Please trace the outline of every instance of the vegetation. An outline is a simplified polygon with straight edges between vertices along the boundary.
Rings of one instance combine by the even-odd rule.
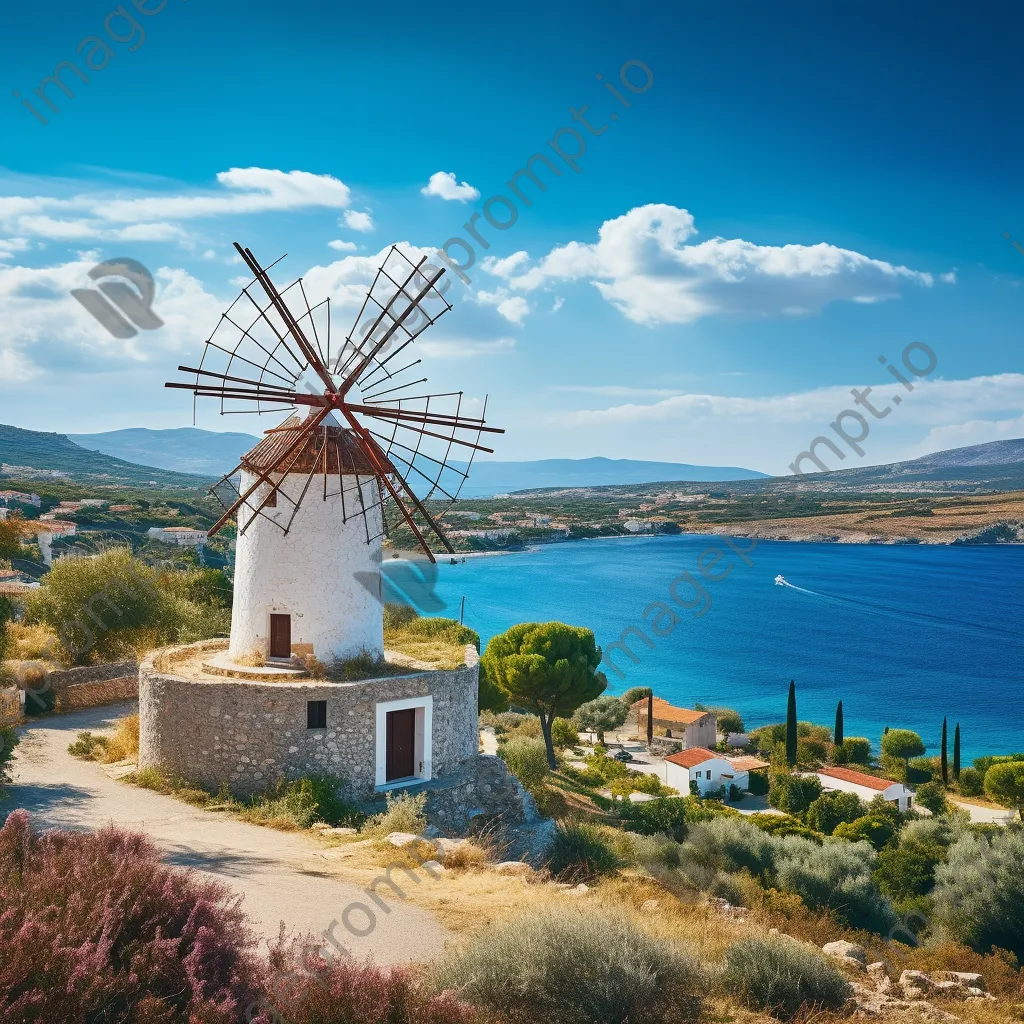
[[[785,741],[786,745],[786,760],[790,767],[795,766],[797,762],[797,730],[798,726],[795,690],[795,681],[791,680],[788,697]]]
[[[465,664],[465,647],[472,644],[478,652],[480,648],[480,638],[478,633],[450,618],[421,617],[411,606],[388,603],[385,607],[384,628],[385,644],[387,648],[424,662],[448,669],[458,668]]]
[[[808,805],[805,817],[807,827],[825,835],[832,835],[838,825],[855,821],[863,815],[864,805],[855,794],[840,792],[824,792]]]
[[[533,739],[523,736],[515,736],[507,742],[499,745],[498,753],[505,761],[509,769],[519,780],[526,789],[532,792],[540,787],[548,773],[549,768],[545,743],[540,739]]]
[[[616,729],[624,723],[630,708],[622,699],[610,696],[600,696],[582,705],[574,712],[572,720],[578,730],[595,733],[599,744],[605,744],[605,732]]]
[[[604,674],[596,671],[602,658],[591,630],[555,622],[519,624],[490,640],[482,660],[488,679],[508,694],[512,702],[534,712],[539,716],[550,769],[557,767],[550,729],[554,718],[572,713],[583,704],[602,694],[607,684]]]
[[[424,812],[427,794],[423,793],[414,795],[403,792],[396,795],[389,792],[386,796],[386,810],[366,821],[363,830],[366,834],[383,838],[393,832],[403,832],[419,835],[427,828],[427,821]]]
[[[486,930],[463,948],[446,954],[431,975],[436,990],[455,990],[471,1003],[508,1021],[553,1024],[657,1024],[697,1020],[704,977],[698,966],[669,943],[650,936],[619,914],[607,914],[590,907],[585,910],[569,906],[525,914]]]
[[[914,757],[919,757],[925,753],[925,746],[920,736],[911,730],[901,729],[892,729],[883,735],[881,746],[883,758],[883,768],[890,770],[899,777],[899,781],[907,781],[907,771],[910,759]]]
[[[749,1008],[763,1010],[782,1020],[788,1021],[801,1014],[825,1009],[838,1010],[853,992],[841,973],[819,953],[786,936],[779,935],[766,940],[745,938],[726,951],[722,981],[724,989]]]
[[[573,881],[589,881],[604,873],[611,871],[618,866],[618,860],[608,834],[597,826],[583,822],[571,821],[557,824],[549,855],[549,868],[556,877]]]
[[[1018,810],[1023,821],[1024,819],[1024,761],[994,763],[987,771],[984,778],[984,787],[986,795],[992,800]]]
[[[2,726],[0,730],[0,794],[2,794],[3,787],[11,781],[10,771],[15,748],[20,740],[13,726]]]

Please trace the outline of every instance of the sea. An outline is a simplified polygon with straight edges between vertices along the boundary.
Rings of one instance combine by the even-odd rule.
[[[859,545],[761,541],[745,556],[732,553],[723,540],[706,534],[565,542],[493,557],[470,557],[453,565],[440,558],[432,613],[459,618],[481,634],[482,643],[518,622],[554,620],[590,628],[603,648],[622,639],[624,629],[637,628],[626,636],[635,661],[616,649],[607,693],[620,694],[633,685],[647,685],[676,706],[722,705],[738,709],[748,729],[785,719],[788,683],[795,680],[799,718],[832,726],[838,700],[843,700],[845,735],[869,737],[876,752],[885,726],[912,729],[921,735],[930,754],[939,752],[943,716],[949,720],[950,757],[954,725],[961,725],[963,764],[982,754],[1024,751],[1024,546]],[[753,542],[733,537],[741,551]],[[708,583],[698,568],[721,579]]]

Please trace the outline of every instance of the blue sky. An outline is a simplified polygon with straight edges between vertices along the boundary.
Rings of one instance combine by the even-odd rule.
[[[895,384],[876,360],[919,340],[936,352],[936,368],[842,465],[875,463],[1024,433],[1023,258],[1002,235],[1024,239],[1022,81],[1016,46],[1023,18],[1011,4],[576,4],[389,4],[384,24],[376,6],[191,0],[127,0],[128,22],[109,0],[57,0],[5,9],[7,98],[0,112],[0,422],[72,432],[191,424],[188,396],[161,388],[180,362],[192,362],[237,288],[231,241],[240,240],[266,262],[288,252],[281,274],[331,296],[338,328],[348,329],[354,299],[382,250],[395,241],[425,253],[466,232],[462,225],[535,153],[545,153],[562,172],[538,171],[549,183],[503,232],[476,220],[491,248],[477,250],[471,285],[452,284],[453,310],[418,341],[432,385],[489,399],[489,417],[507,429],[495,458],[602,456],[738,465],[778,473],[851,402],[850,388],[872,386],[889,401]],[[156,277],[155,310],[166,326],[126,340],[113,339],[70,295],[96,261],[125,256],[141,261]],[[90,81],[63,72],[74,100],[49,87],[56,114],[32,93],[62,60],[74,60]],[[587,144],[576,174],[548,145],[560,127],[577,129]],[[650,88],[633,94],[618,79],[627,61],[643,62],[654,77]],[[266,429],[272,420],[222,419],[201,407],[198,424],[213,429]],[[48,118],[44,126],[12,94],[16,89]],[[596,136],[571,118],[585,104]],[[99,71],[102,51],[88,36],[102,38],[113,54]],[[608,82],[628,99],[628,110],[603,87]],[[629,72],[635,87],[647,79],[637,64]]]

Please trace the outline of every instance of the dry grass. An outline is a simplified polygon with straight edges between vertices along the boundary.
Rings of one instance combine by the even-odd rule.
[[[113,763],[126,760],[137,761],[139,750],[139,715],[135,713],[117,721],[115,734],[110,738],[102,760],[106,763]]]
[[[13,623],[8,626],[10,644],[9,657],[15,661],[49,660],[53,663],[59,650],[59,642],[57,636],[45,624],[31,625]]]
[[[402,631],[388,633],[386,640],[386,645],[388,650],[441,669],[455,669],[463,667],[465,663],[465,649],[463,644],[449,642],[441,637],[424,637]]]
[[[467,841],[446,855],[443,862],[446,869],[452,871],[459,871],[482,870],[487,868],[490,859],[488,851],[483,847]]]

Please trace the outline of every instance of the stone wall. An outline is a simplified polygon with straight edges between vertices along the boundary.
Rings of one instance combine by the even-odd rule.
[[[51,690],[54,696],[54,711],[64,712],[134,699],[138,696],[139,675],[137,662],[132,661],[48,671],[40,682],[32,682],[32,688],[39,692]],[[33,701],[33,697],[28,693],[26,701]]]
[[[285,683],[227,678],[196,680],[175,674],[164,666],[180,657],[185,648],[172,649],[149,656],[140,666],[140,766],[154,766],[211,789],[225,782],[231,791],[242,796],[264,788],[280,779],[325,772],[345,779],[352,799],[364,800],[374,796],[376,777],[376,704],[428,695],[433,696],[432,775],[435,779],[452,773],[478,750],[477,695],[479,658],[473,647],[467,647],[467,665],[457,670],[409,670],[408,674],[353,683],[340,683],[303,679]],[[307,701],[327,701],[327,729],[307,730]],[[211,651],[226,646],[222,639],[195,645],[187,650]]]
[[[429,794],[425,809],[429,822],[446,834],[453,835],[464,834],[476,817],[500,817],[503,824],[510,826],[521,824],[525,818],[524,799],[529,799],[519,781],[509,773],[503,760],[493,755],[478,754],[465,763],[454,775],[434,783],[427,783],[419,788],[410,788],[412,792],[425,791]]]

